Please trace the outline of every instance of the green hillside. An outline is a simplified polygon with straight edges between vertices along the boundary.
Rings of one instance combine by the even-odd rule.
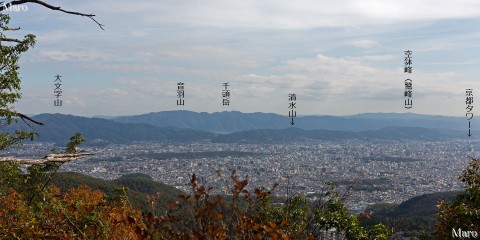
[[[182,192],[173,187],[154,180],[149,176],[145,174],[131,174],[125,175],[117,179],[110,181],[91,177],[83,174],[72,172],[61,172],[54,175],[51,183],[59,187],[62,191],[66,191],[71,188],[83,185],[89,186],[90,188],[97,189],[105,193],[109,197],[113,197],[120,192],[122,186],[127,188],[127,195],[133,206],[145,212],[149,212],[151,208],[148,203],[148,197],[160,194],[156,204],[157,209],[166,209],[166,203],[174,202]]]
[[[423,231],[429,233],[433,232],[436,222],[437,203],[441,200],[445,200],[450,201],[454,199],[459,192],[437,192],[439,193],[424,194],[405,201],[400,204],[377,204],[369,206],[366,210],[366,212],[372,212],[372,218],[368,219],[363,222],[363,226],[372,226],[378,223],[384,223],[388,228],[393,228],[397,231],[401,231],[410,236],[415,236]]]

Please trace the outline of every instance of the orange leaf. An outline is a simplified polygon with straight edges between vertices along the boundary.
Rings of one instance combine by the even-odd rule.
[[[167,206],[172,209],[176,209],[179,207],[175,204],[169,203],[167,203]]]

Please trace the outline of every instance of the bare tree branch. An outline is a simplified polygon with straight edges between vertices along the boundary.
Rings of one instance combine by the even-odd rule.
[[[31,127],[30,124],[28,124],[25,120],[25,119],[38,125],[44,125],[44,124],[33,119],[21,113],[17,113],[17,117],[18,115],[25,123]]]
[[[13,42],[22,43],[23,41],[18,39],[10,38],[0,38],[0,42],[2,41],[9,42]]]
[[[26,164],[35,165],[44,164],[50,162],[59,163],[63,163],[79,159],[99,153],[100,152],[79,152],[81,153],[69,154],[50,154],[46,155],[43,159],[23,159],[12,157],[0,157],[0,163],[3,162],[13,162],[19,164]]]
[[[0,28],[3,30],[8,31],[16,31],[22,29],[20,27],[16,28],[10,28],[5,26],[1,26],[0,24]]]
[[[9,3],[5,4],[2,2],[0,2],[0,11],[4,11],[5,10],[9,7],[15,5],[20,5],[26,3],[33,3],[41,5],[52,10],[59,11],[69,14],[77,15],[87,17],[94,21],[102,30],[106,30],[102,27],[104,27],[104,25],[100,23],[93,17],[97,16],[93,14],[87,14],[65,10],[60,7],[56,7],[47,3],[43,1],[37,0],[16,0]]]

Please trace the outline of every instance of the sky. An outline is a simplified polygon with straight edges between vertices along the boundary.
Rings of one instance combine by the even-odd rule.
[[[366,0],[362,1],[346,0],[327,1],[323,0],[244,0],[240,1],[214,0],[152,0],[134,1],[114,0],[48,1],[51,5],[74,11],[97,14],[96,20],[106,26],[104,32],[89,18],[53,11],[34,4],[27,4],[29,9],[11,13],[11,27],[22,27],[13,36],[20,37],[30,33],[37,36],[37,45],[21,57],[22,98],[15,106],[16,110],[27,114],[60,113],[87,116],[103,115],[120,116],[172,110],[187,110],[201,112],[237,111],[246,112],[265,112],[289,115],[289,93],[296,94],[296,115],[348,115],[370,112],[406,112],[437,115],[466,116],[465,89],[474,89],[474,115],[480,115],[480,104],[476,105],[476,97],[480,90],[480,2],[471,0],[446,1],[442,0]],[[57,74],[62,75],[62,106],[54,106],[54,81]],[[405,109],[404,80],[412,79],[412,109]],[[177,106],[177,82],[184,82],[185,106]],[[404,73],[405,50],[412,50],[412,74]],[[222,106],[223,82],[229,82],[230,106]]]

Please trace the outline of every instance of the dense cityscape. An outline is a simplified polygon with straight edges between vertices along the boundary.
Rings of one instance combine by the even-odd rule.
[[[350,189],[347,205],[354,211],[363,211],[369,204],[380,203],[398,203],[421,194],[445,191],[458,190],[463,187],[458,178],[466,162],[479,153],[471,151],[474,142],[462,140],[435,142],[417,141],[381,141],[371,140],[325,141],[313,141],[309,141],[278,144],[215,144],[207,142],[176,144],[141,142],[130,144],[109,144],[100,148],[100,152],[94,157],[70,162],[62,166],[61,171],[73,171],[104,179],[113,179],[125,174],[136,173],[145,173],[157,180],[185,191],[189,191],[190,176],[195,173],[201,182],[213,187],[216,192],[226,191],[225,183],[234,169],[240,178],[248,178],[250,187],[270,187],[275,183],[280,183],[274,194],[282,196],[297,194],[305,195],[312,199],[317,199],[326,188],[325,182],[334,182],[340,194]],[[47,153],[54,147],[53,143],[25,144],[16,154],[27,157],[41,157],[39,153]]]

